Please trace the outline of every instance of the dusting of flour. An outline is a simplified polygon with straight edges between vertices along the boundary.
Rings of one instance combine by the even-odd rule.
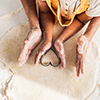
[[[25,64],[21,67],[18,66],[18,58],[20,54],[21,50],[23,46],[23,42],[27,35],[30,29],[29,24],[29,23],[24,24],[26,25],[20,25],[15,27],[8,31],[4,37],[0,39],[0,61],[7,65],[7,69],[8,73],[10,68],[12,70],[14,74],[7,87],[5,91],[6,91],[6,95],[9,99],[16,100],[85,100],[85,99],[89,100],[93,100],[94,94],[100,88],[96,89],[99,63],[99,53],[97,43],[93,40],[95,40],[95,37],[92,41],[89,47],[86,58],[86,63],[84,68],[85,72],[85,74],[80,76],[79,79],[76,75],[75,63],[76,51],[76,45],[78,37],[83,33],[87,26],[82,30],[79,32],[74,36],[64,43],[66,56],[66,60],[67,64],[65,69],[60,71],[59,67],[61,66],[59,66],[55,68],[51,66],[47,67],[48,68],[44,67],[40,64],[38,66],[34,66],[33,61],[34,63],[34,58],[38,49],[40,45],[40,44],[34,49],[31,55],[26,64]],[[62,29],[58,24],[54,26],[54,31],[53,38],[55,39]],[[52,55],[52,53],[48,55],[47,59],[49,59],[49,55]],[[5,76],[5,73],[1,74]],[[55,57],[51,57],[54,58],[55,60]]]

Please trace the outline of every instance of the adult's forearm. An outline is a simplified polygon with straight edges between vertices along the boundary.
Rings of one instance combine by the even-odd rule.
[[[39,29],[39,24],[36,12],[36,0],[21,0],[22,3],[26,14],[28,18],[29,22],[32,28],[33,27],[38,27]]]
[[[89,24],[89,25],[85,33],[85,35],[90,42],[92,38],[100,25],[100,17],[94,17]]]

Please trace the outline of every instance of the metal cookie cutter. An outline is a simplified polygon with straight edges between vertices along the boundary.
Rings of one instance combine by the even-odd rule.
[[[61,62],[61,61],[56,52],[53,48],[51,48],[47,50],[45,54],[41,57],[41,64],[45,67],[49,66],[50,65],[54,67],[57,67]],[[57,57],[58,59],[58,63],[56,64],[52,64],[52,62],[49,62],[45,64],[44,62],[43,64],[43,59],[44,57],[51,49]]]

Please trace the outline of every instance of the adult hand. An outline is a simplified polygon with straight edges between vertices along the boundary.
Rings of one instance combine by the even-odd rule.
[[[35,65],[36,65],[40,63],[41,58],[47,50],[51,47],[52,43],[51,41],[45,40],[44,41],[40,47],[35,58],[34,66]]]
[[[83,69],[85,61],[85,58],[89,44],[89,42],[87,38],[86,39],[85,35],[83,35],[79,37],[77,42],[76,55],[76,70],[78,78],[79,76],[81,71],[82,75],[84,73]]]
[[[23,48],[18,60],[19,62],[19,66],[21,66],[26,62],[29,57],[29,56],[31,53],[32,49],[34,49],[39,42],[40,42],[42,33],[41,32],[40,28],[32,28],[28,34],[28,37],[25,39]]]
[[[61,61],[60,66],[61,64],[61,69],[65,68],[66,67],[66,63],[65,56],[64,46],[62,42],[58,40],[56,40],[54,44],[55,50],[56,50],[59,57]]]

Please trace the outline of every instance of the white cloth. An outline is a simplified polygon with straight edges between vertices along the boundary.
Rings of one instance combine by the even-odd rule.
[[[88,10],[86,12],[87,15],[93,17],[95,17],[100,16],[100,0],[90,0],[90,6]]]
[[[70,17],[71,15],[80,4],[81,0],[59,0],[61,8],[60,7],[61,11],[61,15],[65,17],[67,16]],[[100,0],[90,0],[89,4],[89,8],[87,9],[86,14],[91,17],[95,17],[100,16]]]

